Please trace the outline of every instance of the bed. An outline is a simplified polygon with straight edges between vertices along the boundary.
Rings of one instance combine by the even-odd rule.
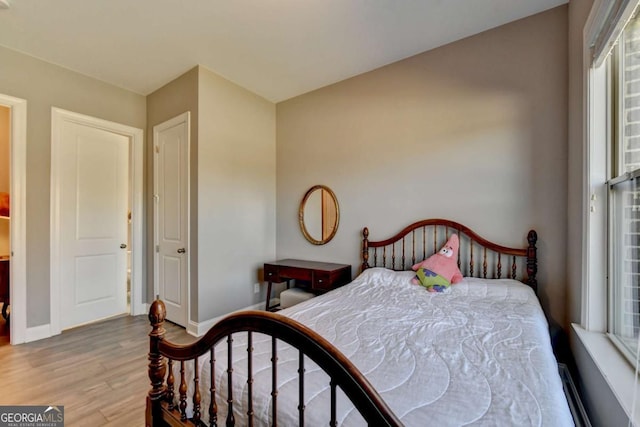
[[[494,244],[457,222],[432,219],[413,223],[388,240],[370,241],[368,228],[363,229],[361,274],[347,285],[277,313],[251,311],[229,315],[192,345],[177,345],[164,340],[164,311],[162,301],[153,302],[149,316],[153,328],[150,334],[149,371],[152,386],[147,398],[146,425],[286,425],[376,425],[438,426],[477,425],[573,425],[551,347],[546,319],[536,296],[537,284],[536,232],[530,230],[524,248],[512,248]],[[446,294],[430,293],[412,282],[410,266],[436,252],[453,232],[461,239],[458,263],[465,278]]]

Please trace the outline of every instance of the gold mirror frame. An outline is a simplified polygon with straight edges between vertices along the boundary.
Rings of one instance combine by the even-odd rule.
[[[299,207],[299,222],[302,233],[309,242],[315,245],[322,245],[330,242],[337,232],[340,218],[338,201],[336,196],[332,190],[326,186],[322,185],[316,185],[309,189],[304,196]],[[304,211],[307,201],[316,190],[325,190],[330,197],[335,207],[335,223],[332,230],[327,237],[320,240],[318,240],[311,236],[306,227],[304,220]]]

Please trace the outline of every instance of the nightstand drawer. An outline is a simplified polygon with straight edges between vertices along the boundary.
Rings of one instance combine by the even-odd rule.
[[[278,272],[278,268],[277,266],[267,265],[265,263],[264,270],[264,280],[267,281],[276,282],[280,282],[280,278]]]
[[[333,286],[329,272],[324,272],[314,271],[312,285],[312,289],[325,291],[333,288]]]

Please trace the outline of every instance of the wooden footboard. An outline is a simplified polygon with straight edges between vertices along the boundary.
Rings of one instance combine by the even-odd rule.
[[[222,320],[197,341],[188,345],[174,344],[164,339],[165,331],[163,325],[166,313],[164,303],[157,299],[151,306],[149,318],[152,328],[150,333],[149,372],[151,387],[147,399],[146,426],[178,426],[193,425],[198,426],[235,425],[233,411],[234,399],[232,395],[233,370],[231,352],[234,333],[246,332],[248,339],[247,417],[249,426],[253,425],[255,415],[252,408],[253,397],[252,356],[252,332],[272,336],[272,364],[271,424],[277,427],[278,413],[277,365],[278,358],[276,340],[285,342],[299,350],[299,378],[298,413],[299,425],[304,425],[305,411],[304,385],[305,357],[316,363],[330,377],[331,408],[326,421],[332,426],[337,425],[336,414],[336,392],[339,387],[370,426],[397,426],[402,425],[368,381],[348,359],[325,339],[310,329],[291,319],[275,313],[255,311],[249,311],[231,315]],[[216,396],[215,381],[211,381],[212,387],[207,390],[199,390],[198,357],[209,354],[212,377],[215,370],[214,346],[226,338],[227,346],[229,364],[227,368],[228,396]],[[184,372],[186,362],[194,363],[193,395],[187,397],[187,385]],[[218,420],[217,400],[224,399],[228,405],[226,420]],[[172,367],[174,363],[179,363],[181,375],[177,389]],[[201,408],[203,393],[208,393],[210,403],[207,408]],[[187,418],[187,398],[192,400],[193,416]]]

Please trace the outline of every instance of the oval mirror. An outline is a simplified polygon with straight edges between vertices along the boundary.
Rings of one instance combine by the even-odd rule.
[[[339,211],[337,199],[332,190],[323,185],[316,185],[307,191],[299,207],[299,221],[302,233],[307,240],[312,243],[318,245],[327,244],[336,234],[339,222]]]

